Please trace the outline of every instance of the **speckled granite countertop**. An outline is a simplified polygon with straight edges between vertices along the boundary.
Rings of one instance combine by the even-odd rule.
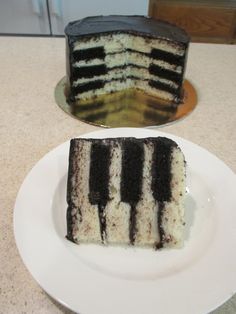
[[[65,53],[64,38],[38,38],[0,37],[0,106],[1,110],[0,129],[0,142],[1,146],[0,163],[1,170],[0,183],[0,250],[0,313],[72,313],[53,300],[41,289],[25,267],[17,251],[13,233],[13,211],[16,195],[26,175],[37,161],[53,148],[70,138],[99,128],[78,121],[65,114],[56,104],[54,98],[54,89],[56,84],[65,74]],[[204,147],[224,161],[232,170],[236,173],[236,133],[235,129],[236,119],[236,46],[205,44],[191,44],[186,77],[193,83],[198,92],[199,102],[194,112],[184,120],[173,125],[161,128],[162,131],[180,136]],[[218,314],[224,313],[232,314],[236,313],[236,295],[213,313]]]

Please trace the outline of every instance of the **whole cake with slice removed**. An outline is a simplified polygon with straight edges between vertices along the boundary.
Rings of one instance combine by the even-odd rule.
[[[71,140],[70,147],[67,193],[67,238],[76,243],[95,243],[111,245],[131,245],[145,247],[152,247],[158,249],[164,247],[179,247],[183,246],[184,222],[185,172],[185,161],[183,153],[175,142],[164,137],[142,139],[130,138],[84,139],[80,138]]]
[[[177,104],[181,102],[183,95],[183,82],[189,41],[189,37],[185,31],[176,26],[170,24],[166,22],[142,16],[126,16],[112,15],[110,16],[96,16],[87,18],[69,23],[65,29],[67,48],[67,74],[69,90],[69,100],[74,101],[79,100],[80,102],[100,95],[132,88],[144,91],[150,95],[172,102]]]

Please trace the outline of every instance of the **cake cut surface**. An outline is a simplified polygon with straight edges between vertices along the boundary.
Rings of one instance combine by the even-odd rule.
[[[67,238],[76,243],[94,243],[110,245],[131,245],[143,247],[152,247],[158,249],[164,247],[179,247],[183,246],[184,222],[185,172],[185,162],[183,154],[175,142],[164,137],[142,139],[130,138],[86,139],[79,138],[71,140],[70,148],[67,193]]]
[[[65,30],[67,41],[67,72],[68,84],[70,88],[70,99],[73,101],[79,100],[80,101],[89,99],[100,95],[107,94],[131,88],[139,89],[153,96],[176,103],[180,102],[182,98],[182,88],[189,41],[188,35],[181,29],[166,22],[142,16],[100,16],[90,17],[77,21],[68,24]]]

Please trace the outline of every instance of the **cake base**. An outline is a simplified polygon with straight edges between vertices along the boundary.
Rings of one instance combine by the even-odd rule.
[[[160,126],[173,123],[185,117],[193,111],[197,104],[197,94],[195,89],[189,81],[185,80],[184,83],[184,94],[183,103],[177,106],[172,103],[168,103],[160,99],[148,95],[141,91],[131,89],[107,95],[103,95],[91,100],[69,104],[67,98],[68,94],[68,90],[66,82],[66,77],[63,77],[58,83],[55,89],[55,100],[59,107],[64,111],[75,118],[84,122],[98,126],[105,127],[137,127]]]

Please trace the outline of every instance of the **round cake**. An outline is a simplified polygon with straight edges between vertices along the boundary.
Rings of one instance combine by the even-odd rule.
[[[148,94],[176,104],[180,104],[183,97],[183,82],[186,65],[189,37],[183,29],[169,23],[143,16],[130,16],[113,15],[109,16],[97,16],[89,17],[69,23],[65,29],[66,39],[67,78],[69,90],[69,100],[73,102],[77,101],[81,102],[102,95],[133,88],[143,91]]]

